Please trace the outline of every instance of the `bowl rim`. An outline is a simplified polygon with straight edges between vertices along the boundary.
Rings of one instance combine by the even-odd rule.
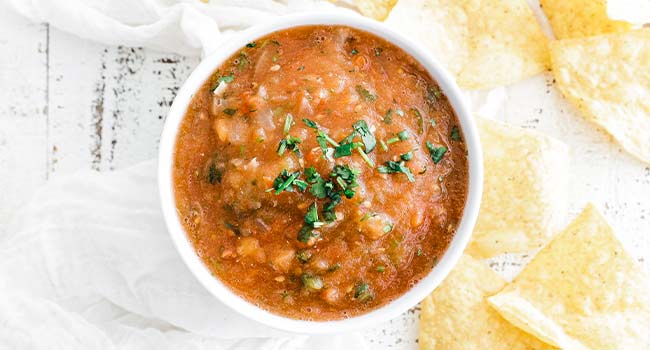
[[[227,40],[214,52],[202,60],[183,84],[174,100],[166,118],[160,140],[158,163],[158,184],[162,210],[168,232],[185,265],[206,289],[220,301],[243,316],[271,327],[293,333],[308,334],[329,334],[361,329],[395,318],[421,301],[440,284],[460,258],[469,240],[477,218],[481,199],[483,180],[483,160],[478,132],[473,118],[465,102],[463,95],[453,78],[431,54],[419,44],[392,30],[382,23],[358,15],[327,11],[315,13],[302,13],[282,16],[273,21],[255,26],[238,33]],[[238,295],[211,273],[198,256],[188,238],[177,213],[173,188],[173,157],[178,129],[194,94],[216,69],[233,54],[247,43],[274,32],[296,27],[310,25],[336,25],[347,26],[373,34],[399,47],[418,61],[438,84],[447,97],[461,125],[468,153],[469,173],[467,198],[460,223],[452,241],[434,268],[414,286],[396,299],[370,312],[344,319],[329,321],[310,321],[294,319],[272,313],[253,304]]]

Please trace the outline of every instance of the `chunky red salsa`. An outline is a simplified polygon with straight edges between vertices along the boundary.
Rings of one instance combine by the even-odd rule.
[[[367,312],[401,296],[429,272],[446,249],[460,221],[467,194],[468,164],[462,131],[449,102],[436,83],[418,62],[399,48],[371,34],[344,26],[307,26],[277,32],[247,44],[223,64],[196,93],[183,120],[175,146],[174,181],[176,204],[188,235],[196,251],[215,276],[242,297],[271,312],[298,319],[319,320],[339,319]]]

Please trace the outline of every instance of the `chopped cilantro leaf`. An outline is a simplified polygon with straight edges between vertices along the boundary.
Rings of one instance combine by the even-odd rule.
[[[219,82],[231,83],[234,79],[234,75],[230,75],[228,76],[222,76],[218,78],[218,82],[221,83]]]
[[[376,144],[376,140],[374,136],[371,132],[365,120],[359,120],[353,124],[353,128],[357,134],[359,134],[362,139],[365,149],[365,153],[369,153],[375,148]]]
[[[272,190],[273,189],[277,190],[275,192],[276,195],[280,193],[285,190],[289,192],[293,191],[292,184],[297,179],[301,172],[295,172],[291,174],[285,168],[276,178],[274,181]]]
[[[293,118],[292,114],[288,113],[287,112],[283,130],[283,131],[285,135],[288,134],[289,131],[291,127],[294,123],[293,122]]]
[[[383,121],[385,123],[390,125],[392,122],[392,117],[393,111],[392,109],[388,109],[388,110],[384,116]]]
[[[373,295],[367,283],[363,282],[361,282],[356,285],[355,289],[354,298],[360,302],[365,302],[370,301],[373,297]]]
[[[360,96],[364,98],[366,101],[371,102],[375,102],[377,99],[377,95],[372,94],[371,92],[360,85],[356,85],[356,90]]]
[[[294,151],[300,158],[301,154],[300,151],[297,146],[303,141],[300,138],[288,135],[287,136],[286,138],[281,140],[278,147],[277,152],[280,157],[284,154],[285,150],[290,150]]]
[[[428,141],[427,140],[426,145],[428,150],[431,157],[435,164],[437,164],[440,162],[447,151],[447,148],[444,146],[437,147],[432,144]]]
[[[420,134],[424,132],[424,121],[423,117],[420,112],[420,111],[415,108],[410,109],[412,110],[415,115],[417,119],[418,131]]]
[[[308,186],[308,183],[302,180],[297,179],[292,183],[302,192],[304,192]]]
[[[312,255],[311,251],[307,249],[302,249],[304,250],[299,250],[296,254],[296,258],[302,263],[307,263],[312,257]]]
[[[233,116],[237,111],[237,109],[229,108],[227,108],[223,110],[223,113],[228,115]]]
[[[254,42],[248,42],[250,43],[246,44],[246,47],[251,48],[253,48],[257,46],[256,42],[252,41]]]
[[[351,51],[352,56],[353,55],[357,55],[358,54],[358,50],[355,48],[354,47]]]
[[[409,168],[405,166],[404,161],[397,162],[391,161],[387,161],[381,166],[377,168],[380,173],[390,174],[395,173],[404,173],[407,177],[410,182],[414,182],[415,178]]]
[[[380,273],[383,273],[385,270],[385,266],[381,265],[379,266],[377,266],[376,271]]]
[[[458,126],[453,126],[452,128],[450,138],[451,136],[451,140],[456,141],[460,141],[461,139],[460,132]]]
[[[352,153],[352,149],[354,148],[354,144],[352,143],[347,143],[339,146],[335,148],[334,158],[338,158],[346,156],[350,156]]]
[[[397,135],[400,141],[404,141],[408,139],[408,132],[405,130],[401,130]]]
[[[318,129],[318,124],[315,122],[306,118],[303,118],[302,120],[306,125],[307,127],[315,129]]]
[[[409,152],[402,154],[400,157],[402,160],[407,161],[411,160],[413,157],[413,151],[409,151]]]
[[[396,113],[398,115],[403,117],[404,115],[404,111],[399,108],[396,108],[395,114]]]
[[[306,224],[314,226],[313,225],[314,223],[319,221],[318,214],[317,204],[316,203],[312,203],[309,208],[304,218]]]
[[[314,233],[313,228],[314,227],[312,227],[308,225],[304,225],[300,230],[298,233],[297,238],[300,242],[304,243],[308,243],[311,238],[314,238],[318,236]]]

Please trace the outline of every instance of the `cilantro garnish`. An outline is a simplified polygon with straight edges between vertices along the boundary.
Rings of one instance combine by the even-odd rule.
[[[246,47],[251,48],[253,48],[257,46],[256,42],[252,41],[254,42],[251,42],[247,44],[246,43]]]
[[[427,140],[426,145],[426,146],[428,150],[431,157],[435,164],[437,164],[440,162],[447,151],[447,148],[444,146],[437,147],[432,144],[428,141]]]
[[[383,121],[385,123],[390,125],[392,122],[392,117],[393,111],[392,109],[388,109],[388,110],[384,116]]]
[[[356,90],[362,98],[363,97],[366,101],[371,102],[375,102],[377,99],[377,95],[372,94],[369,90],[365,89],[363,86],[359,85],[357,85],[356,88]]]
[[[374,136],[371,132],[365,120],[359,120],[353,124],[353,128],[355,131],[361,138],[365,148],[365,153],[369,153],[375,148],[376,144],[376,140]]]
[[[459,130],[458,126],[453,126],[452,128],[450,138],[451,136],[451,140],[456,141],[461,141],[460,131]]]
[[[223,110],[223,113],[229,115],[229,116],[233,116],[237,111],[237,109],[229,108],[227,108]]]
[[[222,76],[218,78],[218,82],[220,82],[231,83],[234,79],[234,75],[231,75],[227,76]]]
[[[291,127],[294,123],[293,122],[293,118],[292,114],[288,113],[287,112],[283,130],[283,131],[285,135],[288,134],[289,131]]]
[[[315,122],[306,118],[303,118],[302,120],[309,128],[318,129],[318,124]]]
[[[272,189],[266,191],[271,191],[275,188],[275,195],[279,194],[283,191],[292,192],[293,190],[293,184],[295,180],[299,177],[300,173],[299,171],[289,174],[288,170],[284,169],[276,178],[274,181]]]
[[[410,182],[414,182],[415,178],[409,168],[405,166],[405,161],[396,162],[392,161],[387,161],[381,166],[377,168],[380,173],[390,174],[395,173],[404,173],[407,177]]]
[[[367,283],[363,282],[361,282],[356,285],[355,289],[354,298],[360,302],[365,302],[370,301],[373,297],[373,295]]]
[[[400,156],[401,159],[405,161],[408,161],[412,159],[413,157],[413,151],[410,151],[401,155]]]
[[[352,153],[352,149],[354,148],[354,144],[352,143],[346,143],[334,148],[335,149],[334,158],[338,158],[346,156],[350,156]]]
[[[297,147],[302,141],[300,138],[289,135],[287,135],[286,138],[282,139],[279,144],[277,152],[280,157],[284,154],[285,150],[289,150],[294,151],[298,157],[302,157],[299,148]]]

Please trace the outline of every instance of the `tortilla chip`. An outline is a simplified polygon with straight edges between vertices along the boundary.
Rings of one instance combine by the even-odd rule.
[[[608,33],[624,32],[632,29],[632,24],[626,22],[613,20],[608,17],[607,12],[607,0],[540,0],[542,8],[548,18],[555,35],[559,39],[584,37]]]
[[[481,89],[510,84],[539,73],[549,68],[548,40],[525,0],[400,0],[385,22],[411,38],[416,38],[428,48],[455,77],[460,86],[469,89]]]
[[[552,45],[552,54],[553,70],[559,88],[566,97],[582,111],[586,118],[603,128],[613,136],[625,150],[645,162],[650,163],[650,28],[619,34],[612,34],[587,38],[555,41]]]
[[[617,240],[612,229],[593,206],[589,204],[580,216],[539,253],[514,281],[498,294],[487,299],[489,303],[513,324],[554,346],[567,349],[596,349],[601,350],[650,349],[650,280]]]
[[[422,302],[419,331],[419,345],[421,350],[501,349],[547,349],[552,348],[508,323],[494,310],[488,305],[486,298],[502,289],[506,283],[497,274],[484,264],[464,254],[449,275],[437,289]]]
[[[390,11],[395,5],[397,2],[397,0],[354,0],[354,2],[364,16],[373,18],[377,20],[383,21],[388,15]]]
[[[484,159],[484,186],[482,202],[477,223],[471,240],[466,252],[476,258],[486,258],[507,252],[520,252],[540,248],[562,227],[567,205],[568,163],[568,147],[563,143],[536,132],[489,119],[477,118]]]

